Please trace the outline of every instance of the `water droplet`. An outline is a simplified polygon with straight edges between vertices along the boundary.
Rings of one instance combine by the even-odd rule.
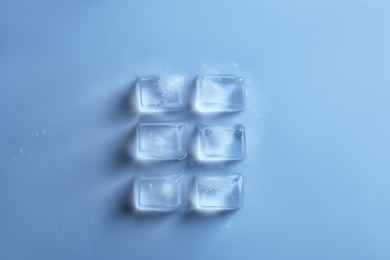
[[[234,131],[234,137],[239,140],[241,140],[243,133],[241,129],[238,129]]]
[[[209,129],[206,129],[205,134],[207,136],[212,137],[213,135],[213,131]]]

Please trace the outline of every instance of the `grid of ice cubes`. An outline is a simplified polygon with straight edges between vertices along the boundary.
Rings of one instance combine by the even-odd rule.
[[[221,175],[201,175],[196,177],[196,208],[202,210],[216,210],[237,209],[241,208],[242,204],[242,192],[243,178],[241,174],[235,174]]]
[[[136,209],[143,211],[173,211],[186,209],[188,202],[188,197],[185,176],[181,174],[157,174],[151,175],[145,174],[137,177],[134,186],[134,202]],[[137,154],[138,159],[161,160],[181,160],[187,156],[187,144],[185,136],[186,123],[168,123],[140,123],[137,128]],[[196,85],[196,91],[195,106],[200,113],[217,112],[231,112],[244,110],[245,100],[244,78],[230,75],[202,75],[197,78]],[[243,178],[241,174],[235,173],[222,173],[217,175],[199,175],[195,177],[193,200],[193,204],[197,210],[229,210],[242,208],[242,196]],[[182,74],[160,77],[140,77],[137,82],[137,91],[139,110],[146,113],[153,112],[166,112],[183,110],[187,108],[188,99]],[[198,150],[198,157],[200,161],[233,160],[241,160],[245,158],[245,127],[241,124],[209,125],[199,124],[197,128]]]
[[[135,207],[140,210],[149,211],[172,211],[185,209],[187,204],[186,194],[185,179],[183,175],[176,175],[162,175],[138,176],[135,181],[134,186],[135,184],[134,193]]]
[[[142,112],[159,112],[176,111],[185,109],[187,105],[187,99],[186,92],[184,88],[184,77],[179,74],[174,75],[170,75],[161,77],[140,77],[137,82],[137,89],[139,104],[139,110]]]
[[[244,79],[241,77],[229,75],[202,75],[198,77],[196,84],[197,89],[196,90],[196,108],[201,112],[229,112],[240,111],[244,110],[245,102],[245,98]]]
[[[180,160],[185,158],[187,154],[186,142],[184,142],[184,131],[188,124],[182,123],[145,123],[138,125],[137,133],[137,157],[141,159],[164,160]]]
[[[198,125],[198,155],[200,160],[240,160],[244,159],[246,154],[245,150],[245,127],[241,124],[232,124],[228,125]]]

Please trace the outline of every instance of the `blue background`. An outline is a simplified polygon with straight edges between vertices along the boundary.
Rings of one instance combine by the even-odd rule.
[[[1,0],[0,9],[0,259],[287,259],[364,259],[375,260],[390,259],[390,122],[390,2],[385,0],[209,1],[13,1]],[[197,75],[206,71],[227,72],[242,75],[249,81],[246,112],[226,116],[205,118],[184,113],[175,117],[188,116],[189,121],[240,122],[247,126],[247,159],[238,163],[209,166],[192,165],[190,160],[164,165],[167,169],[179,168],[191,174],[208,171],[239,171],[245,176],[244,206],[240,211],[214,216],[200,216],[192,213],[144,216],[135,213],[125,205],[134,175],[149,169],[126,158],[122,152],[137,121],[166,121],[169,117],[141,117],[127,108],[126,101],[137,76],[167,73],[182,73],[191,84]],[[152,164],[151,169],[162,168]]]

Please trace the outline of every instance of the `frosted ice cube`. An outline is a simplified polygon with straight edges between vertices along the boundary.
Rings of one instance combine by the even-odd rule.
[[[182,175],[145,175],[143,176],[138,176],[135,181],[134,192],[135,207],[139,210],[162,211],[172,211],[184,209],[187,204],[185,184],[185,177]]]
[[[177,160],[184,159],[187,154],[186,142],[184,142],[184,132],[187,124],[183,123],[146,123],[138,125],[137,138],[137,157],[143,159],[168,160]]]
[[[197,78],[197,87],[196,108],[201,112],[229,112],[240,111],[244,110],[245,101],[244,84],[244,79],[241,77],[229,75],[202,75]]]
[[[184,79],[182,75],[176,74],[178,75],[170,75],[162,77],[139,77],[137,84],[137,88],[139,104],[139,108],[141,112],[157,112],[174,111],[183,110],[187,105],[187,99],[184,87]]]
[[[244,159],[246,154],[245,147],[245,129],[243,125],[239,124],[232,124],[228,125],[198,125],[198,156],[200,160],[239,160]]]
[[[211,210],[237,209],[241,208],[242,204],[242,198],[243,178],[241,174],[234,173],[226,175],[207,175],[205,176],[201,175],[196,177],[196,188],[195,186],[196,194],[196,198],[195,205],[197,209],[204,210],[210,209]]]

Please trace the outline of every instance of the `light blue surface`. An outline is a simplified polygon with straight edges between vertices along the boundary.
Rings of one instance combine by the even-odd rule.
[[[263,1],[67,1],[60,3],[49,1],[15,1],[1,0],[0,8],[0,259],[287,259],[354,259],[381,260],[390,259],[390,122],[390,2],[385,0]],[[239,74],[249,80],[246,111],[228,116],[202,118],[196,115],[185,114],[192,123],[229,122],[244,123],[247,131],[247,160],[227,165],[203,166],[186,161],[164,167],[183,169],[191,174],[210,171],[238,171],[245,177],[244,208],[231,214],[206,217],[189,214],[174,214],[140,217],[125,206],[134,175],[145,171],[145,167],[125,158],[122,153],[137,120],[164,121],[172,118],[142,117],[128,111],[125,102],[137,76],[165,73],[182,73],[191,83],[198,74],[215,71]],[[150,169],[162,168],[151,164]]]

